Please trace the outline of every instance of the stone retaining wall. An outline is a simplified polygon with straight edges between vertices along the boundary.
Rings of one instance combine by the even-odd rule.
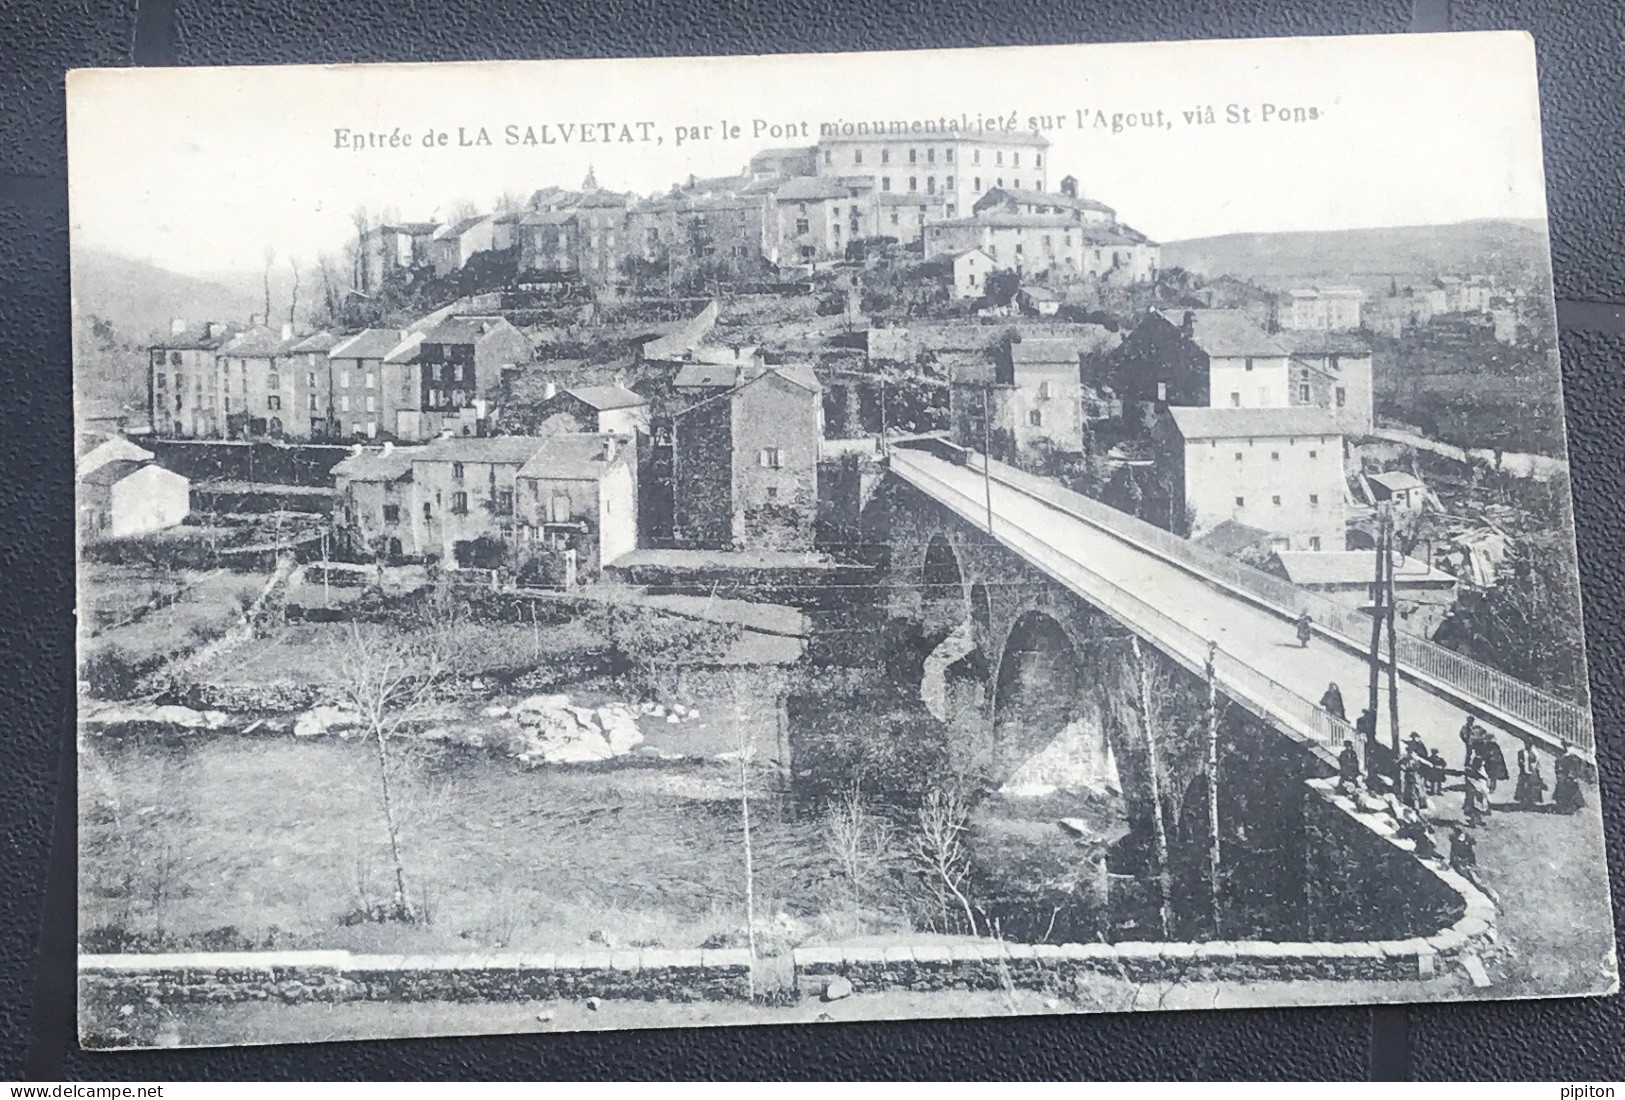
[[[294,951],[96,956],[80,957],[79,976],[82,999],[105,1003],[153,997],[166,1004],[260,1001],[519,1001],[593,997],[673,1001],[738,1000],[749,997],[751,964],[748,950],[627,950],[525,954],[415,956],[359,955],[343,951]]]
[[[1476,886],[1438,861],[1417,859],[1411,842],[1397,839],[1384,815],[1362,813],[1352,801],[1336,792],[1334,779],[1309,780],[1305,815],[1310,823],[1311,877],[1322,871],[1320,859],[1348,869],[1349,875],[1338,882],[1319,882],[1321,904],[1350,903],[1353,890],[1367,890],[1387,918],[1420,917],[1415,936],[1377,939],[1304,942],[1218,941],[1199,943],[1136,942],[1040,945],[993,941],[951,946],[897,946],[882,948],[798,948],[793,952],[798,983],[804,992],[819,992],[835,975],[848,979],[856,991],[1020,988],[1063,991],[1078,976],[1102,975],[1140,984],[1277,980],[1419,980],[1433,977],[1447,960],[1476,951],[1494,933],[1495,907]]]

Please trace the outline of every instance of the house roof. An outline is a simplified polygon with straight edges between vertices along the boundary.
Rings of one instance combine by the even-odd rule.
[[[1187,440],[1309,436],[1342,436],[1342,431],[1331,411],[1312,406],[1261,408],[1218,408],[1170,406],[1168,411],[1181,435]]]
[[[212,350],[227,342],[243,330],[243,326],[234,323],[208,322],[202,325],[189,326],[183,332],[169,334],[157,340],[150,346],[155,349],[174,350]],[[208,331],[212,324],[213,332]]]
[[[290,353],[314,353],[327,352],[343,339],[327,331],[321,331],[294,342],[292,346],[286,349]]]
[[[503,317],[467,316],[446,318],[423,333],[423,342],[442,344],[472,344],[491,332],[505,326],[511,327]]]
[[[80,456],[76,464],[76,471],[82,478],[97,468],[114,462],[129,461],[144,463],[155,459],[154,453],[139,446],[122,435],[113,435],[99,441]]]
[[[368,328],[334,346],[329,352],[329,357],[336,359],[382,359],[400,344],[405,334],[401,330],[381,328]]]
[[[269,357],[281,354],[287,350],[288,341],[284,340],[280,333],[265,326],[257,326],[241,332],[236,336],[222,345],[220,349],[223,354],[242,357]]]
[[[459,237],[479,224],[487,220],[490,215],[475,215],[443,226],[434,233],[434,240],[444,240]]]
[[[600,411],[647,406],[648,402],[642,396],[619,384],[571,387],[562,392]]]
[[[136,471],[150,464],[149,462],[130,459],[118,459],[95,466],[76,480],[92,485],[114,485]]]
[[[1226,519],[1194,541],[1212,551],[1228,556],[1255,546],[1268,545],[1273,536],[1270,532],[1230,519]]]
[[[769,367],[765,373],[776,374],[807,390],[816,393],[822,392],[822,388],[811,365],[798,363]]]
[[[1050,337],[1027,337],[1011,344],[1011,358],[1014,363],[1049,363],[1078,362],[1080,355],[1094,347],[1095,341]]]
[[[1181,329],[1186,315],[1192,318],[1192,342],[1209,355],[1226,358],[1251,356],[1272,357],[1289,355],[1287,349],[1239,310],[1213,309],[1165,309],[1157,311],[1160,317],[1177,329]]]
[[[432,441],[413,451],[413,462],[467,462],[522,465],[541,447],[545,440],[534,436],[450,436]]]
[[[1370,475],[1368,479],[1391,492],[1399,492],[1419,488],[1426,489],[1425,483],[1413,475],[1403,471],[1391,471]]]
[[[333,467],[332,472],[335,478],[353,481],[374,482],[393,482],[410,475],[414,455],[423,448],[404,448],[396,447],[388,450],[365,450],[348,456]]]
[[[1282,329],[1272,334],[1273,338],[1296,355],[1322,356],[1331,355],[1370,355],[1372,350],[1368,340],[1356,333],[1331,331],[1315,329]]]
[[[1291,582],[1298,585],[1374,584],[1376,554],[1375,550],[1346,550],[1342,551],[1277,551],[1276,555]],[[1396,583],[1413,582],[1455,583],[1456,578],[1419,560],[1406,556],[1395,562],[1394,576]]]
[[[1025,285],[1020,288],[1022,294],[1036,301],[1058,301],[1059,297],[1055,292],[1046,287],[1039,285]]]
[[[571,223],[575,217],[574,212],[565,210],[551,210],[547,211],[532,211],[524,215],[520,220],[520,224],[528,226],[545,225],[559,225]]]
[[[877,206],[916,207],[925,208],[946,206],[946,199],[941,196],[920,192],[882,192],[874,197]]]
[[[418,361],[423,340],[423,332],[407,333],[400,342],[383,357],[383,362],[390,364],[410,364]]]
[[[701,364],[697,363],[684,365],[674,377],[672,385],[676,388],[730,388],[737,383],[739,366],[733,364],[725,365]]]
[[[1101,202],[1092,199],[1030,189],[994,187],[985,192],[975,205],[979,206],[993,196],[1001,196],[993,201],[1014,202],[1021,205],[1048,206],[1071,210],[1093,210],[1108,213],[1115,213],[1112,208]]]
[[[987,133],[973,134],[968,131],[937,129],[928,130],[921,127],[910,132],[841,136],[832,135],[821,138],[820,144],[856,143],[877,144],[921,143],[927,141],[937,144],[952,143],[973,143],[985,145],[1018,145],[1048,148],[1051,142],[1043,133],[1031,130],[1002,133]]]
[[[1357,287],[1344,285],[1334,286],[1298,288],[1291,289],[1286,292],[1289,297],[1298,298],[1337,297],[1346,298],[1364,298],[1364,292]]]
[[[627,459],[633,445],[629,440],[607,433],[559,433],[541,441],[542,445],[520,469],[517,476],[524,479],[547,480],[598,481],[610,466]],[[613,441],[615,459],[606,458],[606,451]]]
[[[784,181],[776,190],[776,198],[781,202],[794,201],[816,201],[828,199],[843,199],[850,196],[850,188],[824,177],[794,177]]]
[[[427,235],[431,234],[439,228],[439,223],[428,221],[422,222],[403,222],[379,227],[384,231],[392,230],[396,232],[412,236]]]

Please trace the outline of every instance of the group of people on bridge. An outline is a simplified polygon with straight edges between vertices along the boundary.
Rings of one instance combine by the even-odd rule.
[[[1339,755],[1339,788],[1346,794],[1356,794],[1363,789],[1384,800],[1399,825],[1396,835],[1413,842],[1418,857],[1435,858],[1439,855],[1429,829],[1432,800],[1443,794],[1447,777],[1462,777],[1463,821],[1451,824],[1449,865],[1476,882],[1476,849],[1470,830],[1485,821],[1493,811],[1489,796],[1512,777],[1498,739],[1470,714],[1459,732],[1464,751],[1462,768],[1451,769],[1438,749],[1429,747],[1418,732],[1412,730],[1396,755],[1377,740],[1377,716],[1368,706],[1353,725],[1366,747],[1364,764],[1353,740],[1346,740]],[[1547,784],[1534,738],[1526,736],[1517,756],[1513,804],[1519,809],[1573,814],[1583,807],[1582,762],[1571,747],[1556,759],[1551,803],[1544,802]],[[1342,693],[1334,681],[1320,699],[1321,708],[1341,720],[1347,721]]]

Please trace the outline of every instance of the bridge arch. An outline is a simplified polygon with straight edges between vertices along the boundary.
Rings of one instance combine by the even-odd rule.
[[[949,537],[939,531],[932,534],[925,547],[919,573],[919,594],[922,622],[927,636],[937,641],[967,621],[971,614],[960,557]]]
[[[1071,727],[1087,718],[1086,694],[1091,685],[1081,654],[1065,627],[1045,611],[1029,610],[1019,615],[1009,631],[992,677],[992,737],[989,765],[992,775],[1002,783]],[[1106,759],[1094,761],[1098,772],[1106,772]],[[1102,743],[1099,751],[1110,756]]]

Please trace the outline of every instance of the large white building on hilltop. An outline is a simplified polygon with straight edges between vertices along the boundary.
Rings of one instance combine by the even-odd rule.
[[[1050,172],[1048,138],[1037,132],[974,132],[959,130],[922,130],[918,132],[823,137],[817,146],[816,165],[818,175],[849,180],[866,179],[875,193],[911,193],[941,197],[944,218],[968,215],[977,201],[987,190],[1005,187],[1043,191]]]

